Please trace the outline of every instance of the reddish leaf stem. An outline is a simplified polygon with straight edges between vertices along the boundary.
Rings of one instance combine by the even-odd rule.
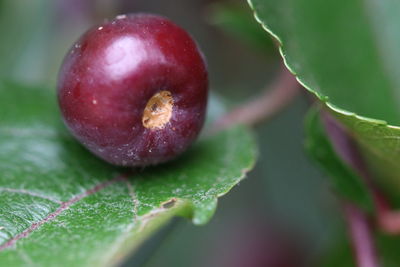
[[[346,202],[343,206],[348,227],[348,231],[351,238],[352,247],[355,255],[355,259],[358,267],[378,267],[380,266],[377,259],[376,251],[369,223],[365,215],[359,208],[354,205]]]
[[[350,236],[354,253],[354,257],[358,267],[378,267],[379,265],[373,238],[367,216],[363,212],[360,208],[350,203],[345,203],[343,206],[348,227],[348,231]],[[376,190],[373,186],[366,167],[361,155],[358,150],[357,146],[341,125],[332,117],[327,113],[323,111],[322,116],[328,136],[331,140],[336,152],[343,160],[363,177],[365,182],[373,195]]]
[[[299,92],[300,86],[293,75],[287,70],[285,66],[283,66],[278,76],[272,85],[266,86],[260,96],[235,108],[219,119],[215,122],[212,128],[212,132],[217,132],[236,124],[241,124],[253,126],[265,120],[269,119],[289,104]]]
[[[389,234],[400,234],[400,211],[394,211],[386,197],[374,183],[358,149],[357,146],[351,138],[345,131],[345,129],[328,114],[323,112],[323,117],[328,134],[333,142],[335,147],[336,152],[340,155],[343,160],[359,173],[359,174],[363,179],[369,190],[372,195],[377,214],[377,218],[376,219],[379,226],[383,231]]]

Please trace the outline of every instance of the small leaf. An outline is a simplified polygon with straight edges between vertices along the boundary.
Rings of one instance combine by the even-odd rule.
[[[400,99],[400,49],[400,32],[396,26],[400,21],[400,2],[391,0],[375,1],[339,0],[248,0],[255,13],[256,18],[269,33],[279,41],[281,54],[287,67],[295,74],[302,85],[318,97],[325,106],[348,130],[358,142],[376,181],[383,188],[394,195],[400,190],[400,155],[398,148],[400,144],[400,121],[399,103]],[[386,121],[393,125],[388,125]]]
[[[252,135],[244,128],[235,128],[215,136],[202,139],[183,155],[173,162],[155,167],[134,171],[109,165],[90,154],[69,135],[61,123],[54,95],[49,95],[48,90],[22,87],[14,84],[0,84],[0,262],[5,266],[24,266],[28,265],[47,266],[108,266],[119,262],[153,232],[176,215],[189,217],[197,224],[204,224],[210,219],[216,208],[217,198],[225,194],[244,177],[245,173],[253,167],[255,158],[255,146]]]
[[[329,177],[330,177],[335,190],[343,197],[357,204],[366,210],[370,212],[373,210],[373,202],[366,186],[354,171],[344,163],[336,153],[325,132],[325,130],[320,120],[318,111],[316,108],[310,110],[306,120],[306,139],[305,146],[309,154],[326,172]]]

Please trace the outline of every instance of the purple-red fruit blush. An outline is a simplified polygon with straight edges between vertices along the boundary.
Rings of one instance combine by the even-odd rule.
[[[198,135],[203,125],[207,105],[208,77],[204,59],[196,44],[185,31],[164,17],[146,14],[121,15],[114,19],[92,28],[81,37],[66,56],[60,71],[58,86],[58,100],[65,123],[75,137],[92,152],[109,163],[124,166],[145,166],[168,161],[185,151]]]

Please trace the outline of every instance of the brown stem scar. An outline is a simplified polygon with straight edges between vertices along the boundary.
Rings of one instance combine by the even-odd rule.
[[[152,96],[148,102],[144,110],[142,121],[143,127],[150,129],[160,129],[164,128],[166,124],[171,120],[174,102],[171,92],[167,91],[161,91]]]

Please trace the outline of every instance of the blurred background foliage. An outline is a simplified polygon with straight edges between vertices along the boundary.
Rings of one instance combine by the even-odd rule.
[[[303,151],[303,120],[308,108],[307,96],[301,94],[290,107],[270,121],[256,128],[260,149],[260,156],[257,166],[247,179],[220,201],[216,215],[210,223],[202,227],[193,226],[189,221],[178,219],[162,238],[155,239],[156,245],[138,261],[134,256],[125,266],[132,266],[142,262],[147,266],[309,266],[322,266],[321,259],[328,259],[344,250],[341,242],[347,242],[344,236],[345,232],[339,209],[334,196],[322,174],[312,164]],[[122,13],[139,12],[157,13],[168,17],[189,31],[199,44],[207,58],[212,91],[222,96],[232,106],[254,96],[274,78],[280,67],[281,60],[272,40],[255,21],[246,2],[242,0],[221,1],[201,0],[89,0],[0,0],[0,31],[2,35],[0,46],[0,80],[9,80],[55,90],[58,69],[68,48],[83,32],[94,24]],[[329,252],[334,247],[339,249],[335,252]]]

